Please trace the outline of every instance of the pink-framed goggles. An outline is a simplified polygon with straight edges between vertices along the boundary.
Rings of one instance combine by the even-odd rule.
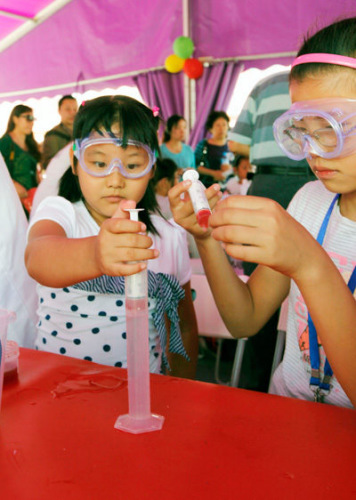
[[[356,99],[336,98],[327,98],[314,100],[295,102],[288,111],[275,120],[273,128],[275,140],[287,156],[298,161],[306,158],[310,158],[312,154],[325,158],[345,157],[356,153]]]

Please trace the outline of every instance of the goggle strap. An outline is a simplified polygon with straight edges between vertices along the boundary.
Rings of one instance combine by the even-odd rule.
[[[352,69],[356,69],[356,58],[354,58],[337,54],[321,53],[311,53],[309,54],[305,54],[297,57],[292,63],[291,68],[301,64],[310,63],[319,63],[332,64],[339,65],[352,68]]]

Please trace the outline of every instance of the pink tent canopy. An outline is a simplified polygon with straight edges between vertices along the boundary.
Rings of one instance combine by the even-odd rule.
[[[47,95],[107,87],[110,80],[116,84],[125,83],[132,75],[163,66],[165,58],[173,52],[172,47],[175,38],[182,35],[183,15],[182,0],[63,0],[9,0],[0,2],[0,9],[9,11],[16,17],[3,17],[0,10],[0,38],[4,37],[50,4],[57,4],[58,9],[11,45],[0,43],[0,100],[24,98],[36,95]],[[245,61],[245,67],[254,66],[263,68],[277,62],[289,64],[303,37],[308,30],[323,26],[339,17],[349,17],[356,14],[355,0],[290,0],[266,2],[262,0],[190,0],[190,16],[191,36],[195,45],[194,57],[210,56],[215,59],[226,58],[240,58]]]

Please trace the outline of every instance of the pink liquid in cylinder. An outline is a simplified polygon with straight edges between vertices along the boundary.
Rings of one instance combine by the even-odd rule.
[[[164,417],[151,413],[150,400],[149,344],[148,290],[147,268],[139,273],[125,277],[126,326],[128,390],[129,412],[118,417],[114,427],[125,432],[136,434],[155,431],[162,428]],[[131,220],[138,220],[138,209],[129,209]]]

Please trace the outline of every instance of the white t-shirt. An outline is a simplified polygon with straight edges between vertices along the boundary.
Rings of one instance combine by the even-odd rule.
[[[39,304],[38,313],[40,319],[36,344],[38,349],[65,354],[73,357],[91,360],[102,364],[126,367],[126,333],[125,296],[122,295],[79,290],[72,287],[52,288],[38,285]],[[191,270],[185,232],[174,223],[169,223],[160,216],[152,215],[151,219],[160,236],[150,234],[153,241],[153,247],[160,250],[159,258],[148,261],[148,269],[156,273],[162,273],[176,277],[180,285],[184,285],[190,280]],[[38,221],[46,219],[54,221],[62,226],[68,238],[80,238],[97,235],[100,229],[81,201],[73,204],[60,196],[50,196],[41,202],[31,220],[30,227]],[[156,299],[149,298],[149,327],[150,371],[159,372],[161,364],[161,349],[158,333],[154,325],[152,314],[155,312]]]
[[[307,308],[303,298],[296,285],[292,280],[289,298],[286,345],[283,361],[276,370],[272,383],[272,393],[304,399],[313,400],[313,393],[309,386],[311,368],[309,354],[309,339],[307,329]],[[342,216],[337,203],[331,215],[324,240],[323,246],[347,282],[356,263],[356,222]],[[292,200],[288,208],[288,212],[307,229],[316,239],[325,216],[335,194],[328,191],[320,181],[312,181],[299,190]],[[331,381],[332,388],[330,394],[324,399],[325,403],[353,408],[350,401],[334,376]],[[321,362],[321,373],[323,373],[325,355],[323,347],[319,346]]]
[[[239,179],[236,175],[228,180],[225,186],[226,189],[229,194],[236,195],[246,195],[249,188],[251,184],[251,180],[243,179],[242,183],[239,183]]]
[[[36,191],[33,202],[30,217],[32,218],[38,206],[42,200],[48,196],[54,196],[58,194],[59,182],[61,178],[70,165],[70,160],[69,153],[72,143],[69,143],[54,156],[50,161],[45,172],[45,176],[37,188]]]
[[[7,338],[15,341],[21,346],[33,349],[36,333],[36,326],[37,321],[36,308],[37,299],[36,290],[36,282],[28,275],[24,261],[24,256],[26,245],[26,234],[28,223],[21,203],[6,165],[0,153],[0,183],[1,187],[0,208],[0,308],[16,313],[16,320],[8,325]]]

